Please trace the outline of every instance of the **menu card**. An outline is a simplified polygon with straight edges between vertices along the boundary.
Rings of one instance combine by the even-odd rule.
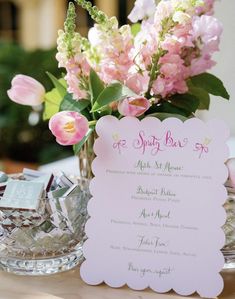
[[[156,292],[163,293],[172,290],[181,295],[189,295],[195,292],[205,298],[213,298],[219,295],[223,289],[223,279],[219,273],[223,267],[224,259],[220,249],[224,246],[225,238],[222,227],[226,219],[226,215],[223,205],[228,195],[223,185],[229,174],[224,163],[228,157],[228,150],[226,142],[229,136],[229,130],[223,122],[216,120],[205,123],[195,118],[183,122],[175,118],[169,118],[162,122],[156,118],[148,117],[140,121],[129,116],[119,120],[112,116],[105,116],[98,121],[96,130],[99,137],[95,143],[94,150],[97,156],[93,163],[93,172],[95,176],[90,185],[90,189],[93,196],[88,205],[89,219],[86,226],[87,241],[84,246],[85,261],[81,267],[81,277],[88,284],[97,285],[103,282],[112,287],[121,287],[126,284],[134,290],[142,290],[149,287]]]

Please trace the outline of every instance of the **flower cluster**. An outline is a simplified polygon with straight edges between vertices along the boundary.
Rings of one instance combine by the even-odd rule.
[[[107,22],[100,22],[90,29],[89,36],[90,48],[96,56],[91,59],[91,51],[81,53],[82,49],[80,36],[76,33],[69,39],[65,40],[66,33],[60,31],[58,41],[58,55],[59,65],[65,67],[67,72],[66,78],[70,92],[74,95],[74,99],[84,99],[86,95],[86,81],[91,67],[95,69],[106,85],[117,79],[138,94],[159,98],[165,98],[177,93],[182,94],[188,92],[187,80],[192,76],[200,74],[210,69],[215,63],[212,58],[213,53],[218,50],[222,27],[218,20],[210,15],[213,9],[214,0],[183,0],[161,1],[157,6],[154,0],[137,0],[134,8],[129,17],[132,22],[143,21],[139,32],[136,37],[133,36],[129,24],[118,28],[118,23],[115,17]],[[65,59],[66,42],[72,45],[73,54]]]
[[[65,31],[59,29],[58,36],[58,52],[56,56],[59,63],[59,67],[65,68],[67,73],[65,79],[68,84],[68,92],[72,94],[75,100],[82,99],[87,97],[87,90],[88,88],[87,83],[90,71],[90,66],[84,51],[86,48],[86,40],[82,38],[80,34],[74,31],[75,29],[75,20],[76,16],[75,9],[74,5],[70,5],[68,11],[68,17],[65,23]]]
[[[184,118],[193,117],[196,109],[209,109],[210,99],[211,94],[229,99],[228,93],[220,80],[211,74],[206,72],[215,65],[213,54],[219,50],[220,39],[222,32],[222,25],[213,15],[215,0],[136,0],[134,7],[129,16],[130,21],[135,24],[119,27],[116,17],[109,18],[88,1],[84,0],[76,0],[77,4],[86,9],[96,23],[90,30],[87,38],[82,37],[76,30],[75,22],[76,16],[74,3],[70,3],[64,29],[59,31],[57,59],[60,67],[65,68],[66,74],[64,78],[67,85],[65,91],[60,92],[64,87],[54,77],[53,82],[60,95],[58,110],[58,115],[51,115],[50,127],[58,142],[65,145],[83,142],[88,138],[82,138],[88,131],[93,130],[96,122],[99,118],[107,114],[112,114],[118,117],[128,116],[141,117],[148,115],[163,118],[172,114],[176,117]],[[59,110],[73,110],[62,114]],[[11,98],[13,90],[8,94]],[[78,129],[82,134],[77,133]],[[39,97],[41,103],[41,93]]]

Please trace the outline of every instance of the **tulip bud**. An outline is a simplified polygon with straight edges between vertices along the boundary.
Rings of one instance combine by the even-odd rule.
[[[11,89],[7,91],[7,93],[10,99],[15,102],[19,104],[31,106],[37,106],[41,104],[44,100],[45,90],[42,84],[40,83],[36,80],[31,77],[23,75],[18,75],[13,78],[11,85],[12,83]]]
[[[127,97],[127,98],[119,102],[118,109],[119,113],[124,116],[132,116],[137,117],[145,113],[150,107],[150,101],[143,97]]]

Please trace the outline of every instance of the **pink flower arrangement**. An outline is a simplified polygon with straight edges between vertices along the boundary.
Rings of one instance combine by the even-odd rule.
[[[222,32],[222,24],[213,16],[214,6],[214,0],[162,0],[157,2],[153,0],[136,0],[134,7],[128,18],[135,24],[119,27],[116,17],[109,18],[86,0],[75,0],[76,3],[86,9],[96,23],[90,30],[87,39],[75,31],[75,5],[70,3],[64,30],[59,30],[57,59],[60,67],[65,69],[66,75],[59,80],[50,75],[57,91],[58,114],[52,115],[46,111],[51,118],[49,125],[59,144],[68,145],[85,142],[88,129],[94,130],[97,119],[105,114],[112,114],[120,118],[124,116],[143,117],[149,114],[157,118],[161,113],[161,119],[171,114],[182,119],[193,117],[196,109],[209,109],[210,101],[210,94],[229,99],[229,95],[222,83],[218,78],[208,72],[215,64],[213,54],[219,50],[219,45]],[[45,93],[43,87],[33,79],[23,79],[19,76],[12,80],[12,88],[8,93],[10,98],[18,103],[34,105],[43,102],[43,96],[46,102],[45,110],[49,109],[50,105],[47,101],[49,95]]]
[[[99,21],[93,12],[87,1],[77,0],[79,4],[88,10],[97,23],[89,32],[89,46],[82,53],[86,58],[86,62],[94,69],[105,84],[109,84],[116,80],[127,86],[138,95],[157,98],[164,101],[175,94],[184,94],[189,92],[188,82],[190,78],[208,71],[215,63],[212,58],[213,53],[218,51],[222,27],[219,21],[211,15],[213,11],[214,0],[174,0],[162,1],[157,5],[153,0],[137,0],[129,17],[132,22],[143,21],[137,35],[133,36],[129,24],[119,28],[116,18],[106,19],[106,22]],[[84,99],[84,88],[79,83],[79,79],[87,77],[90,68],[80,64],[80,68],[69,68],[63,61],[66,54],[62,53],[66,47],[60,45],[65,44],[65,39],[58,38],[58,48],[59,52],[57,56],[60,66],[65,66],[67,71],[66,78],[69,90],[75,99]],[[79,50],[75,44],[73,52],[75,56],[83,48],[81,38]]]

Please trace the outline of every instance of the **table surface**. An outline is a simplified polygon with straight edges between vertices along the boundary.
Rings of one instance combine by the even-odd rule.
[[[200,298],[196,295],[188,297],[182,297],[172,292],[165,294],[157,294],[148,289],[144,291],[133,291],[125,287],[118,289],[113,289],[103,284],[99,286],[89,286],[80,280],[79,269],[78,267],[74,270],[55,275],[44,277],[28,277],[18,276],[2,272],[0,272],[0,299],[171,299]],[[222,273],[225,283],[225,287],[223,292],[219,297],[219,299],[235,299],[235,271],[227,270]]]

